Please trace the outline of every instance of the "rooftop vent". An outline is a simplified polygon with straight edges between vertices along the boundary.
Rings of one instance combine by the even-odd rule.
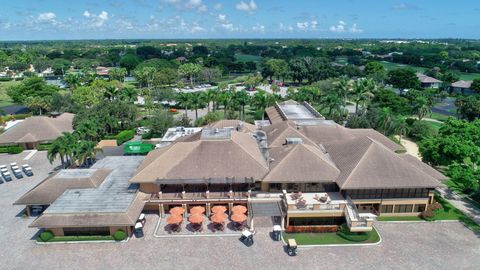
[[[293,138],[286,138],[286,140],[285,144],[287,145],[298,144],[302,144],[303,142],[304,141],[300,138],[296,137],[291,137]]]

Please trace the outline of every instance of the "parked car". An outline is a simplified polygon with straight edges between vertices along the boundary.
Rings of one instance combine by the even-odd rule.
[[[8,182],[12,180],[12,178],[9,172],[4,172],[6,173],[2,173],[2,175],[5,180],[6,181]]]
[[[150,132],[150,129],[145,127],[138,127],[136,131],[137,134],[140,135],[146,134]]]
[[[13,173],[17,179],[19,179],[23,178],[23,176],[22,172],[18,169],[14,169],[13,172]]]
[[[141,222],[137,222],[135,225],[134,234],[136,238],[140,238],[144,236],[143,229],[143,224]]]

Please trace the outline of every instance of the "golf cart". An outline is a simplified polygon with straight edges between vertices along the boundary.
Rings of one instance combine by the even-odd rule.
[[[142,222],[138,222],[135,224],[134,233],[134,234],[136,238],[140,238],[144,236],[143,227],[143,226]]]
[[[297,254],[297,244],[295,240],[296,239],[288,239],[287,248],[287,254],[290,256],[296,256]]]
[[[254,233],[246,229],[242,231],[242,235],[239,240],[245,244],[248,247],[252,245],[253,245],[254,242],[253,237]]]

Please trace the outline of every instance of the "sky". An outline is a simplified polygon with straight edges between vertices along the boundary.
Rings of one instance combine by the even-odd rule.
[[[413,1],[391,0],[153,0],[18,0],[16,1],[4,1],[0,10],[0,40],[51,40],[74,39],[130,39],[239,38],[476,38],[480,38],[480,0],[419,0]]]

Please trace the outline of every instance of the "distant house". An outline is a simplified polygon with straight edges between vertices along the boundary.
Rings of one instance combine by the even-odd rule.
[[[96,75],[102,77],[107,77],[108,79],[109,73],[110,68],[105,67],[101,66],[100,66],[99,65],[96,69]]]
[[[469,81],[459,80],[461,81],[457,81],[451,84],[450,89],[450,93],[458,93],[470,95],[475,93],[475,91],[471,89],[471,85],[473,81]]]
[[[424,88],[439,88],[441,81],[437,79],[426,75],[418,72],[415,74],[421,83],[421,87]]]
[[[181,63],[183,63],[187,61],[186,57],[180,56],[182,57],[178,57],[175,59]]]
[[[47,143],[52,141],[61,136],[63,132],[73,132],[72,121],[73,123],[74,114],[68,113],[64,113],[57,117],[37,116],[30,117],[12,127],[0,135],[0,145],[18,145],[25,149],[35,149],[41,143]]]

